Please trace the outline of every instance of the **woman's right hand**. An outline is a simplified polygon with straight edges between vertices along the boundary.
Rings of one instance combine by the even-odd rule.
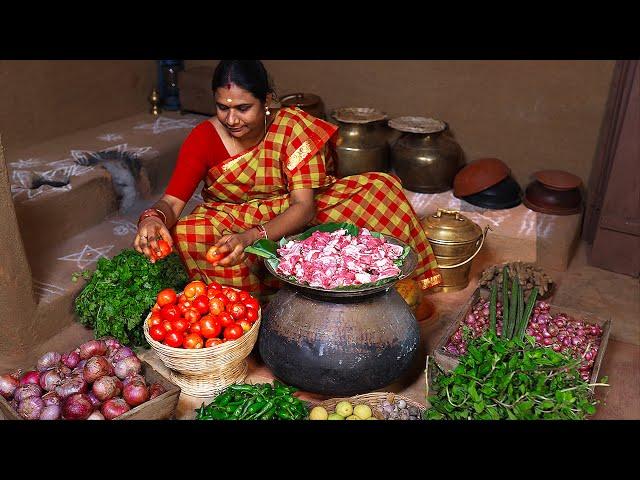
[[[139,223],[137,233],[134,242],[134,246],[135,250],[145,255],[154,264],[157,258],[162,253],[158,244],[158,240],[164,239],[173,249],[173,241],[169,231],[161,219],[154,217],[147,217]],[[157,255],[152,255],[154,251]]]

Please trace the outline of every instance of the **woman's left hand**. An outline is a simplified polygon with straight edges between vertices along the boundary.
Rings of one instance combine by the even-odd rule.
[[[216,266],[231,267],[239,264],[245,260],[247,256],[244,252],[244,249],[253,243],[253,236],[251,231],[246,231],[242,233],[222,236],[215,245],[217,248],[217,252],[225,255],[224,257],[213,265]]]

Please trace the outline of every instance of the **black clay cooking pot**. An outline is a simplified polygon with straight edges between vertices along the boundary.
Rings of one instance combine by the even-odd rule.
[[[461,198],[473,205],[484,208],[491,209],[506,209],[518,206],[521,202],[522,194],[522,190],[517,182],[510,176],[509,176],[498,183],[480,192],[470,195]]]

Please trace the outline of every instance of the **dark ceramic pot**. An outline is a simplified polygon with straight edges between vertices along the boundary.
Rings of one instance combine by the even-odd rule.
[[[476,206],[489,209],[506,209],[515,207],[521,203],[522,191],[518,183],[511,177],[509,176],[493,186],[473,195],[462,197],[462,199]]]
[[[530,209],[542,213],[556,215],[567,215],[576,214],[581,211],[582,201],[582,196],[579,188],[564,190],[553,189],[536,180],[531,183],[527,188],[525,193],[524,204]]]

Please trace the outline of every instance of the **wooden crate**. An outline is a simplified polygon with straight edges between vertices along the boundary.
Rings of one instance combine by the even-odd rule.
[[[145,378],[147,384],[160,383],[167,391],[157,397],[137,406],[114,420],[155,420],[172,419],[175,417],[175,413],[180,393],[180,388],[155,370],[150,364],[140,359],[142,363],[142,369],[141,373]],[[24,420],[10,405],[4,397],[0,396],[0,418],[11,420]]]
[[[474,292],[470,298],[464,305],[455,319],[447,328],[444,334],[436,345],[433,355],[434,359],[442,369],[448,372],[454,369],[459,363],[458,358],[445,351],[445,347],[449,340],[456,330],[466,317],[478,299],[482,298],[486,299],[490,297],[490,290],[478,288]],[[598,374],[605,352],[609,337],[611,326],[611,320],[600,317],[592,313],[582,311],[567,307],[558,306],[550,303],[550,314],[554,315],[560,313],[564,313],[576,319],[592,324],[597,324],[602,327],[603,331],[597,356],[593,366],[590,383],[597,383]]]

